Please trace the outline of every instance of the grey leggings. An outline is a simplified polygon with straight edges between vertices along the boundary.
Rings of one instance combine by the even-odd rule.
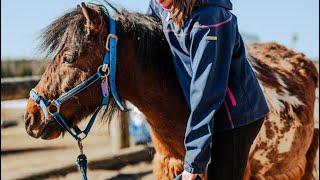
[[[208,180],[242,180],[245,172],[247,161],[250,148],[262,125],[264,120],[264,118],[256,121],[245,126],[222,132],[218,132],[213,135],[212,146],[211,158],[211,162],[208,166],[207,172],[207,176]]]

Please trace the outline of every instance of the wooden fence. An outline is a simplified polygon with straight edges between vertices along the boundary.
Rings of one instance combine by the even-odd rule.
[[[35,76],[41,76],[45,70],[49,62],[48,60],[27,60],[24,59],[20,60],[1,60],[1,78],[16,77]]]
[[[29,96],[29,93],[32,88],[36,86],[40,79],[40,77],[38,76],[34,76],[30,77],[26,77],[6,78],[2,78],[1,81],[1,101],[6,100],[10,100],[26,98]]]

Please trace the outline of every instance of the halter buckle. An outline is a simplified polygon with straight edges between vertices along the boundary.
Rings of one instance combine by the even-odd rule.
[[[80,141],[84,140],[87,136],[87,134],[86,134],[82,132],[82,133],[77,135],[78,142],[80,139]]]
[[[52,115],[54,114],[52,113],[58,112],[59,114],[60,110],[60,105],[56,105],[54,101],[56,100],[49,100],[50,104],[51,105],[47,106],[47,110],[51,116]],[[54,110],[56,111],[51,111],[53,110],[56,109]],[[53,107],[54,109],[52,109]]]
[[[118,42],[118,37],[114,34],[109,34],[107,38],[106,44],[106,48],[109,52],[110,50],[108,44],[109,46],[109,43],[111,37],[116,39],[116,42]]]

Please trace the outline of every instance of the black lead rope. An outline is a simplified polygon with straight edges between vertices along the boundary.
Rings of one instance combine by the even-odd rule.
[[[78,144],[80,151],[80,156],[79,154],[76,161],[78,165],[80,168],[80,172],[82,176],[82,180],[87,180],[87,158],[85,154],[83,154],[83,147],[81,139],[78,139]]]

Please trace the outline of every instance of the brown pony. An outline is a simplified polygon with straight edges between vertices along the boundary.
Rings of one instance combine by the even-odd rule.
[[[302,54],[293,52],[276,43],[254,44],[248,47],[248,57],[263,90],[271,111],[266,118],[264,124],[251,149],[245,176],[245,179],[311,179],[314,160],[318,145],[318,138],[314,129],[314,113],[315,91],[318,80],[318,73],[313,63]],[[170,51],[162,32],[162,26],[159,20],[139,13],[130,13],[124,10],[120,12],[111,6],[115,12],[113,18],[117,21],[118,51],[116,81],[118,93],[123,100],[127,100],[134,104],[146,117],[151,127],[153,142],[156,152],[154,159],[154,172],[157,179],[165,180],[172,179],[182,171],[185,152],[183,141],[189,110],[178,82],[175,72]],[[108,29],[110,16],[106,8],[100,5],[92,4],[84,8],[77,7],[64,15],[47,27],[42,35],[41,49],[47,52],[48,56],[52,55],[52,60],[46,70],[35,90],[43,97],[49,99],[55,99],[95,73],[101,64],[105,51],[106,38],[109,33]],[[97,82],[61,106],[60,113],[67,121],[68,125],[73,126],[94,112],[102,100],[100,82]],[[51,117],[49,123],[44,124],[44,114],[38,105],[30,98],[25,114],[25,124],[28,134],[34,138],[51,139],[59,137],[64,131]],[[109,106],[104,112],[103,116],[110,120],[116,107],[115,102],[111,99]]]

